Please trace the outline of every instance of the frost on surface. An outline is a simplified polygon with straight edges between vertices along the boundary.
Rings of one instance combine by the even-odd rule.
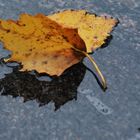
[[[10,55],[10,51],[3,49],[1,42],[0,45],[0,59],[8,57]]]
[[[4,64],[0,61],[0,79],[4,78],[6,73],[7,74],[8,74],[13,72],[13,69]],[[4,58],[8,57],[10,55],[10,51],[6,50],[5,51],[0,43],[0,59],[2,60]]]
[[[0,64],[0,79],[4,78],[6,74],[12,73],[13,71],[13,69],[9,67],[4,64]]]

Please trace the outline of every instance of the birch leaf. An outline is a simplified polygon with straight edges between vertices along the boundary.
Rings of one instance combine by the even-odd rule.
[[[86,45],[87,49],[87,52],[90,53],[94,51],[96,49],[100,47],[104,44],[106,39],[110,36],[110,33],[115,25],[116,25],[118,21],[115,19],[103,16],[97,16],[94,14],[87,13],[85,10],[66,10],[61,12],[55,13],[54,14],[47,16],[51,19],[55,21],[64,27],[71,28],[77,28],[80,36],[84,41]]]

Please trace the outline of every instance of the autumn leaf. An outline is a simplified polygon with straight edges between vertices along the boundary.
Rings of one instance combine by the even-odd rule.
[[[94,14],[90,14],[88,13],[84,10],[67,10],[60,12],[47,16],[51,19],[55,21],[64,27],[71,28],[77,28],[80,36],[84,41],[85,43],[87,48],[87,52],[90,53],[92,52],[96,49],[102,46],[105,42],[105,41],[110,35],[109,33],[111,32],[113,28],[117,23],[118,22],[117,20],[112,18],[108,18],[104,16],[97,16]]]
[[[12,62],[10,61],[16,61],[21,63],[22,67],[21,71],[28,71],[35,70],[40,73],[46,73],[50,75],[50,76],[55,75],[59,76],[68,68],[82,60],[84,57],[88,57],[94,66],[97,72],[101,79],[103,87],[106,88],[106,81],[94,60],[88,53],[92,52],[103,45],[110,34],[109,34],[118,21],[112,18],[100,17],[93,14],[90,14],[83,10],[67,10],[62,12],[56,13],[52,15],[46,16],[42,14],[38,14],[34,16],[27,14],[21,14],[19,20],[16,21],[12,20],[4,20],[0,19],[0,41],[3,42],[5,48],[11,51],[12,53],[11,57],[6,61]]]
[[[84,56],[84,55],[78,52],[76,52],[72,49],[75,47],[80,50],[86,51],[84,42],[83,41],[79,36],[76,29],[72,29],[64,28],[59,25],[54,21],[51,20],[47,17],[41,14],[40,14],[33,16],[26,14],[22,14],[19,19],[18,21],[8,20],[0,20],[0,41],[4,42],[4,47],[9,50],[12,51],[12,54],[8,61],[15,61],[20,62],[23,66],[24,67],[20,70],[23,71],[28,71],[35,70],[39,72],[40,73],[46,73],[50,75],[61,75],[65,69],[66,69],[74,64],[78,63]]]

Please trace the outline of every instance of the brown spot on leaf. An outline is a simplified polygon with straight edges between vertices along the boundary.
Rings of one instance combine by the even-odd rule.
[[[47,64],[49,62],[45,61],[42,61],[42,64]]]
[[[26,52],[25,57],[29,57],[31,54],[32,53],[27,53]]]

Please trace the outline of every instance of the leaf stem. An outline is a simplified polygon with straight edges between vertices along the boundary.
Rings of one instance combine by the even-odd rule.
[[[107,84],[105,79],[103,75],[95,61],[93,57],[90,56],[87,52],[79,50],[79,49],[73,47],[73,49],[83,54],[87,57],[88,57],[89,61],[90,60],[94,67],[96,71],[101,79],[102,87],[103,85],[104,91],[107,87]]]

